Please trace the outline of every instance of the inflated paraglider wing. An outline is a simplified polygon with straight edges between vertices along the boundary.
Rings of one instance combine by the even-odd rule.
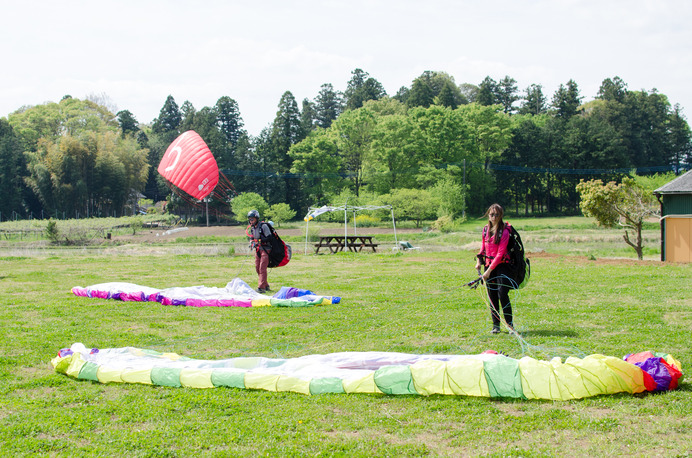
[[[217,163],[210,150],[202,138],[195,131],[186,131],[177,138],[167,149],[158,167],[158,172],[168,181],[186,193],[195,198],[201,200],[212,192],[219,181],[219,172]]]

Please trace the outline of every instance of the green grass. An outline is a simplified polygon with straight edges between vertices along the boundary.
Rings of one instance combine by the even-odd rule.
[[[99,251],[69,251],[54,256],[32,255],[1,257],[0,267],[0,456],[305,456],[450,456],[473,455],[516,456],[688,456],[692,446],[692,386],[684,381],[678,391],[657,394],[604,396],[565,402],[435,396],[321,395],[315,396],[222,388],[206,390],[83,382],[54,373],[50,361],[59,349],[78,341],[97,348],[135,346],[202,358],[229,358],[239,356],[292,357],[315,353],[376,350],[422,353],[478,353],[491,348],[517,358],[525,354],[540,358],[597,353],[615,356],[646,350],[669,352],[682,362],[684,372],[690,373],[692,322],[692,266],[603,258],[623,243],[577,221],[525,224],[524,237],[547,253],[534,254],[531,284],[513,296],[516,324],[531,347],[524,348],[510,335],[490,335],[490,316],[478,292],[458,287],[473,277],[473,251],[460,249],[456,240],[477,235],[478,221],[460,232],[420,240],[444,248],[448,236],[450,251],[304,256],[299,249],[288,266],[270,271],[271,286],[299,286],[323,294],[343,296],[342,304],[311,308],[271,308],[237,309],[167,307],[159,304],[88,299],[71,295],[70,288],[110,281],[127,281],[155,287],[204,285],[221,287],[236,274],[252,285],[257,280],[250,257],[131,253],[121,255]],[[571,244],[595,246],[604,253],[591,262],[584,256],[557,256]],[[569,241],[580,234],[584,241]]]

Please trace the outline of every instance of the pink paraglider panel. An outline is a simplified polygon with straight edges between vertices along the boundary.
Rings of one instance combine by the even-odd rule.
[[[194,198],[201,200],[212,192],[219,181],[219,172],[217,163],[210,150],[202,138],[195,131],[186,131],[170,144],[158,167],[158,172],[171,183]]]

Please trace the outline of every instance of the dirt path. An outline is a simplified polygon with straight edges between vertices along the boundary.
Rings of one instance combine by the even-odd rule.
[[[131,243],[144,242],[166,242],[182,237],[226,236],[241,236],[245,235],[245,227],[241,226],[204,226],[200,227],[195,226],[191,227],[182,227],[168,230],[164,229],[143,229],[138,231],[136,235],[121,235],[113,237],[113,240],[124,241]],[[392,234],[393,230],[390,228],[362,228],[358,230],[359,235],[365,235]],[[288,229],[278,227],[277,230],[281,236],[305,236],[305,227]],[[319,233],[322,235],[343,234],[343,229],[324,229]],[[421,233],[422,229],[397,229],[397,234]],[[351,235],[352,228],[349,228],[349,235]]]

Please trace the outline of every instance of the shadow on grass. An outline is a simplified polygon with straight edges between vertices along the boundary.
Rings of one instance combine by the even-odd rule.
[[[575,331],[567,330],[529,330],[523,331],[519,329],[521,336],[533,336],[556,337],[578,337],[578,335]]]
[[[686,383],[684,382],[679,384],[678,389],[679,391],[692,392],[692,383]],[[683,373],[683,378],[684,376],[684,371]]]

